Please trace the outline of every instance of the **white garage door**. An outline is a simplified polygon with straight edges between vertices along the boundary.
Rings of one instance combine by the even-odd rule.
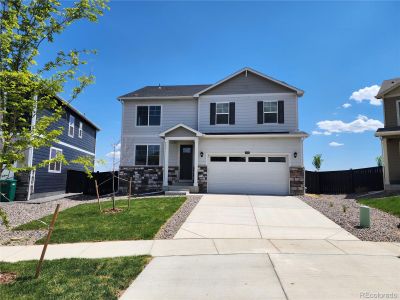
[[[208,159],[208,193],[225,193],[256,194],[287,195],[289,192],[289,173],[287,160],[287,156],[248,156],[248,157],[237,155],[211,155]]]

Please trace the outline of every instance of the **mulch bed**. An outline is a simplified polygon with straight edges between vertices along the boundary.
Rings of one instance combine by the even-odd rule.
[[[15,281],[17,276],[17,274],[12,272],[7,272],[1,273],[0,271],[0,284],[9,284]]]
[[[371,208],[371,228],[359,228],[359,211],[360,205],[356,200],[360,195],[312,195],[308,194],[299,197],[303,201],[326,216],[327,217],[355,236],[364,241],[389,242],[400,242],[400,228],[398,227],[400,223],[400,218],[377,209]],[[370,195],[371,199],[388,195],[382,193]],[[367,198],[363,194],[362,198]]]

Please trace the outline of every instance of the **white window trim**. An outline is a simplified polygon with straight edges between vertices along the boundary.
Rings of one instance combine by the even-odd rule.
[[[228,102],[216,102],[215,113],[215,125],[224,125],[222,126],[231,125],[229,124],[230,114],[230,103]],[[217,108],[218,104],[228,104],[228,112],[226,113],[219,113],[217,112]],[[217,116],[220,115],[228,115],[228,118],[227,123],[218,123],[218,119]]]
[[[83,137],[83,123],[81,122],[79,122],[78,137],[81,138]]]
[[[75,119],[75,118],[72,114],[69,115],[68,130],[68,136],[73,138],[74,136]],[[72,134],[70,133],[71,129],[72,127]],[[71,119],[73,119],[73,123],[72,124]]]
[[[400,104],[400,99],[398,100],[396,100],[396,104],[397,120],[397,125],[400,126],[400,106],[399,108]]]
[[[135,122],[135,127],[161,127],[162,121],[162,112],[163,110],[162,105],[158,104],[150,104],[148,105],[136,105],[136,110],[135,108],[136,113]],[[159,106],[160,108],[160,125],[150,125],[150,107],[152,106]],[[138,112],[138,107],[148,107],[148,124],[146,125],[139,125],[137,124]]]
[[[142,143],[138,144],[134,144],[134,166],[138,166],[145,167],[149,166],[153,167],[156,166],[160,166],[161,160],[161,144],[145,144]],[[149,146],[159,146],[159,164],[157,165],[149,165],[148,162],[148,156]],[[138,146],[145,146],[147,147],[146,152],[146,164],[144,165],[136,165],[136,147]]]
[[[263,124],[267,124],[269,125],[274,124],[278,124],[279,113],[278,100],[264,100],[263,103]],[[264,104],[266,103],[270,103],[272,102],[276,103],[276,122],[265,122],[265,113],[269,113],[271,114],[274,112],[265,112]]]
[[[51,162],[48,167],[48,172],[51,173],[61,173],[62,171],[62,162],[60,162],[60,168],[59,172],[58,170],[52,170],[51,167]],[[50,147],[49,155],[49,159],[51,159],[51,154],[52,150],[56,150],[56,154],[57,156],[57,151],[61,152],[62,154],[63,152],[63,150],[59,148],[54,147]]]

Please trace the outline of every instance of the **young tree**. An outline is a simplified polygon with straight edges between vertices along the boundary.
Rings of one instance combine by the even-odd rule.
[[[67,164],[62,154],[51,160],[43,161],[34,166],[23,164],[26,154],[29,150],[51,145],[62,132],[63,128],[55,128],[49,127],[60,119],[64,110],[56,96],[63,91],[67,82],[75,82],[70,98],[63,105],[74,100],[85,87],[92,83],[95,78],[91,75],[77,75],[79,68],[87,62],[82,57],[94,51],[82,50],[59,51],[54,59],[39,65],[35,62],[43,46],[51,42],[69,26],[79,20],[97,21],[107,7],[106,0],[77,0],[73,2],[66,2],[62,5],[58,0],[0,0],[0,169],[1,175],[5,169],[15,172],[28,171],[55,161],[62,161]],[[49,110],[52,114],[40,114]],[[80,163],[86,159],[80,158]]]
[[[376,163],[378,167],[382,167],[383,165],[383,160],[382,156],[378,156],[374,159],[376,159]]]
[[[62,128],[51,129],[50,125],[60,119],[64,111],[56,95],[64,91],[64,87],[67,82],[73,81],[77,84],[67,102],[71,102],[88,85],[92,83],[95,78],[91,75],[77,75],[78,68],[86,63],[81,57],[94,51],[83,50],[59,51],[54,60],[38,65],[35,60],[39,55],[39,49],[46,43],[52,43],[57,35],[61,34],[65,29],[76,21],[84,19],[95,22],[107,7],[105,0],[79,0],[68,7],[62,6],[58,0],[0,0],[0,103],[0,165],[2,174],[5,169],[15,172],[26,171],[48,164],[53,161],[63,161],[67,163],[61,154],[52,160],[44,161],[35,166],[20,164],[16,165],[15,162],[23,162],[27,151],[31,148],[35,149],[46,146],[50,146],[62,132]],[[51,115],[39,114],[44,111],[52,111]]]
[[[322,154],[317,154],[313,156],[313,160],[312,163],[316,170],[319,171],[321,167],[323,160],[322,158]]]

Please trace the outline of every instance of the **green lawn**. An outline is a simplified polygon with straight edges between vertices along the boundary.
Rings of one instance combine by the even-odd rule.
[[[392,196],[394,197],[379,198],[367,199],[363,199],[359,200],[359,203],[372,207],[379,209],[386,212],[397,216],[400,217],[400,196]]]
[[[108,259],[66,259],[45,261],[39,279],[34,279],[35,270],[37,261],[26,261],[14,263],[10,263],[0,262],[0,272],[13,272],[17,274],[16,282],[0,285],[0,299],[43,299],[117,299],[121,291],[125,290],[143,269],[150,259],[148,256],[137,256],[135,257],[107,258]]]
[[[186,199],[186,197],[162,197],[158,198],[147,198],[131,200],[131,208],[127,210],[127,200],[122,200],[116,201],[116,207],[125,209],[123,211],[115,214],[110,214],[100,213],[98,207],[98,203],[84,204],[73,207],[60,212],[51,239],[50,243],[67,243],[91,241],[129,240],[146,239],[152,239],[164,223],[176,212]],[[45,225],[37,221],[31,222],[20,226],[14,229],[16,230],[46,229]],[[107,202],[102,202],[102,209],[112,207],[112,201]],[[49,224],[52,216],[48,216],[40,219]],[[42,244],[44,239],[37,241],[37,244]]]

